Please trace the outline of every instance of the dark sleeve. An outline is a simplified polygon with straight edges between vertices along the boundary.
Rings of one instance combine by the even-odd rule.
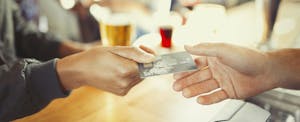
[[[219,4],[223,5],[228,8],[236,6],[250,1],[254,1],[252,0],[203,0],[200,2],[207,3]]]
[[[234,2],[229,3],[231,2],[227,3],[227,7],[232,7],[243,4],[244,3],[251,1],[254,1],[252,0],[238,0]]]
[[[31,23],[25,21],[23,17],[21,16],[21,12],[18,6],[14,3],[12,3],[12,7],[13,17],[15,43],[17,54],[19,57],[24,58],[34,58],[39,60],[43,60],[43,61],[51,59],[56,58],[59,56],[59,52],[58,52],[60,44],[61,44],[60,39],[54,36],[53,34],[49,33],[43,33],[37,30],[36,26],[35,26]]]
[[[27,60],[22,60],[15,63],[13,67],[9,68],[5,65],[1,65],[0,70],[0,121],[9,121],[30,115],[39,111],[51,102],[53,99],[65,97],[69,94],[63,90],[57,76],[55,68],[56,60],[51,60],[47,62],[43,63],[33,60],[25,59]]]

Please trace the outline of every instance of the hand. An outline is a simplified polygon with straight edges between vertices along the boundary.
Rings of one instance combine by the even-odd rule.
[[[69,90],[77,88],[84,85],[92,86],[103,90],[111,92],[118,95],[124,95],[134,86],[142,80],[139,76],[138,67],[136,62],[143,63],[148,63],[154,61],[154,56],[146,52],[151,52],[151,50],[145,47],[138,48],[130,47],[97,47],[86,51],[72,55],[57,61],[57,70],[60,80],[65,88]]]
[[[212,104],[229,98],[234,99],[244,99],[258,94],[267,90],[269,90],[279,86],[279,78],[275,76],[272,72],[272,64],[267,54],[253,50],[232,45],[219,43],[213,44],[206,43],[193,46],[185,46],[185,49],[191,54],[200,56],[199,58],[195,59],[195,61],[199,69],[199,70],[192,72],[180,73],[173,75],[176,80],[174,84],[174,89],[177,91],[182,91],[184,96],[188,98],[200,95],[197,100],[201,104]]]

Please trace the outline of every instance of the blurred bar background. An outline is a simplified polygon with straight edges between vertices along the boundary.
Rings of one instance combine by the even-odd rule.
[[[175,45],[194,44],[204,42],[222,42],[231,43],[248,47],[260,49],[264,51],[285,48],[300,48],[300,0],[195,0],[16,0],[22,11],[22,15],[42,32],[51,32],[61,38],[85,43],[94,42],[101,42],[101,38],[99,26],[101,20],[105,20],[113,13],[127,13],[133,22],[135,30],[132,45],[144,44],[155,48],[161,41],[160,37],[156,38],[160,26],[173,26],[172,40]],[[300,91],[282,89],[279,88],[246,100],[254,103],[271,112],[272,116],[270,122],[300,122]],[[156,34],[156,36],[145,39],[148,34]]]

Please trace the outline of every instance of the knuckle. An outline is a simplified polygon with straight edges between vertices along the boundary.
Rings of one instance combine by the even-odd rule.
[[[142,49],[136,47],[132,47],[132,49],[135,53],[135,55],[140,56],[144,55],[143,51],[142,50]]]
[[[128,68],[127,69],[125,65],[124,67],[118,69],[117,72],[118,76],[122,78],[124,78],[130,75],[131,73],[132,75],[132,71]]]
[[[140,51],[139,48],[135,47],[129,47],[128,50],[129,50],[133,53],[139,52]]]
[[[118,94],[119,96],[123,96],[127,95],[128,91],[124,90],[120,90]]]
[[[119,87],[122,88],[128,88],[130,84],[130,82],[126,81],[119,81]]]
[[[184,82],[181,83],[185,86],[188,86],[192,84],[197,82],[198,81],[198,77],[194,75],[188,77],[186,77]]]
[[[135,51],[139,51],[141,50],[137,47],[129,47],[133,50]]]

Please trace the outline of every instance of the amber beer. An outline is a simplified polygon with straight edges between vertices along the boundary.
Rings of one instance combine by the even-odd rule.
[[[112,20],[105,22],[100,22],[100,28],[101,36],[103,41],[103,45],[108,46],[128,46],[131,44],[131,40],[133,33],[133,27],[131,23],[127,21],[125,21],[121,19],[115,19],[117,20]]]

